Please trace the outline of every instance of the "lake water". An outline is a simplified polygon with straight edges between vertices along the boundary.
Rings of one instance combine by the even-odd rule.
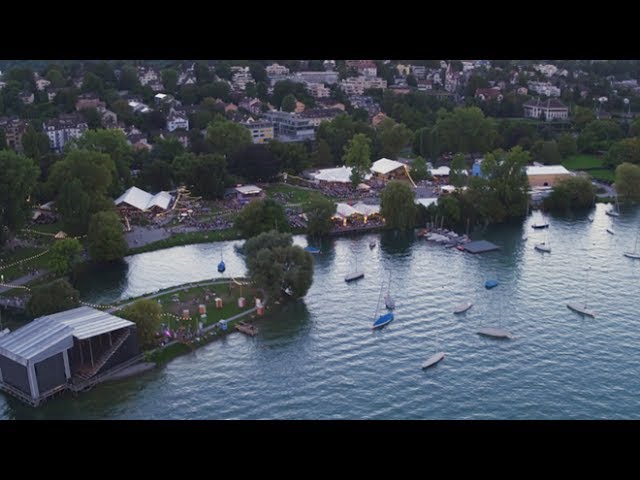
[[[316,257],[314,284],[303,301],[289,305],[258,322],[260,333],[254,338],[235,333],[142,376],[102,386],[78,396],[66,395],[34,410],[0,393],[0,418],[163,419],[640,419],[640,333],[637,300],[640,289],[640,261],[623,257],[623,252],[633,249],[640,218],[640,210],[627,209],[615,220],[605,215],[606,205],[597,205],[594,223],[587,221],[587,213],[549,218],[549,230],[534,230],[529,226],[542,218],[535,212],[522,225],[491,228],[483,237],[501,246],[502,250],[474,256],[394,232],[336,239],[322,243],[322,253]],[[218,276],[216,268],[222,254],[228,269],[225,275],[244,275],[244,261],[234,253],[234,242],[186,246],[132,256],[122,268],[85,272],[80,285],[84,301],[107,302],[179,284]],[[380,332],[371,330],[383,279],[387,281],[391,271],[391,292],[396,301],[395,320]],[[487,325],[509,329],[518,339],[502,341],[477,336],[476,330]],[[587,300],[597,318],[583,317],[567,309],[566,302]],[[422,362],[439,349],[449,355],[433,369],[421,370]],[[365,279],[347,285],[343,280],[357,258]],[[463,301],[475,302],[473,308],[458,317],[451,310]],[[550,255],[534,251],[535,241],[546,241],[553,247]],[[486,291],[483,283],[490,278],[498,279],[500,286]],[[296,237],[296,244],[307,245],[304,237]],[[368,245],[373,238],[378,243],[372,251]],[[605,230],[613,224],[616,236]]]

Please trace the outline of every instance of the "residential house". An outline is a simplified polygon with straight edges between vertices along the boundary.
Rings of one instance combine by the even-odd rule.
[[[528,89],[525,87],[519,87],[516,91],[517,94],[520,95],[527,95],[528,93]]]
[[[274,132],[276,139],[285,142],[295,142],[315,139],[315,130],[312,123],[309,119],[301,117],[299,114],[277,111],[270,111],[265,113],[265,119],[273,123],[274,127]]]
[[[411,67],[411,73],[418,79],[424,79],[426,76],[426,66],[414,65],[412,66]]]
[[[290,72],[289,68],[278,64],[279,63],[275,63],[270,65],[265,68],[267,76],[272,77],[270,76],[281,75],[288,75]]]
[[[548,82],[540,82],[532,81],[528,83],[529,89],[539,94],[539,95],[543,95],[557,97],[561,96],[561,90],[557,87]]]
[[[140,82],[143,86],[160,80],[158,73],[152,68],[148,67],[138,67],[138,78]]]
[[[75,107],[77,111],[87,108],[94,108],[105,107],[105,103],[101,101],[99,97],[95,94],[91,93],[87,93],[78,95]]]
[[[49,120],[43,123],[43,132],[47,134],[52,149],[57,152],[61,151],[69,140],[80,137],[88,128],[87,124],[79,114],[76,113],[72,114],[65,114],[61,115],[57,118]]]
[[[178,79],[177,83],[179,86],[192,84],[196,84],[196,79],[195,75],[193,71],[189,71],[191,72],[184,72],[180,73]]]
[[[182,144],[185,149],[188,149],[190,144],[189,139],[189,133],[185,130],[180,129],[173,131],[163,130],[159,132],[159,137],[163,139],[167,139],[174,138]]]
[[[99,107],[98,111],[101,116],[101,123],[103,127],[107,129],[118,128],[117,114],[103,107]]]
[[[234,74],[232,78],[232,82],[235,87],[243,91],[246,89],[246,83],[255,82],[250,72],[246,72],[242,71]]]
[[[433,81],[429,80],[418,80],[417,83],[417,89],[420,91],[425,91],[432,90],[433,88]]]
[[[538,64],[533,67],[535,71],[537,71],[545,75],[545,76],[550,77],[554,75],[558,70],[558,69],[555,65],[549,64]]]
[[[40,91],[44,91],[51,83],[51,82],[43,78],[39,78],[35,83],[38,90]]]
[[[245,98],[237,105],[241,108],[249,112],[254,115],[259,115],[262,111],[262,103],[259,99],[255,98]]]
[[[265,143],[274,138],[274,127],[273,123],[266,121],[249,121],[240,124],[248,129],[251,134],[253,144],[260,144]]]
[[[374,128],[378,126],[384,119],[388,118],[386,114],[383,112],[379,112],[379,113],[373,116],[371,120],[372,125]]]
[[[351,77],[346,79],[341,82],[340,86],[347,95],[363,95],[365,90],[373,88],[383,89],[387,88],[387,81],[379,77],[371,78],[361,76],[359,77]]]
[[[529,118],[543,118],[547,121],[555,119],[568,119],[568,114],[569,110],[559,99],[550,99],[546,100],[534,99],[523,104],[524,112],[524,117]]]
[[[372,60],[347,60],[346,63],[347,68],[352,68],[356,69],[361,76],[370,77],[377,77],[377,68],[375,64]]]
[[[338,72],[330,71],[300,71],[302,72],[297,72],[293,75],[288,77],[287,78],[293,81],[307,84],[312,83],[320,83],[332,85],[338,82],[339,76]],[[275,84],[272,80],[271,85]]]
[[[163,105],[166,104],[172,104],[175,102],[175,98],[171,95],[169,94],[159,93],[154,96],[154,101],[157,106]]]
[[[134,113],[147,113],[151,111],[151,108],[149,107],[145,104],[136,100],[131,100],[127,103],[132,109]]]
[[[454,92],[458,89],[461,77],[461,73],[454,70],[450,64],[447,68],[445,76],[445,82],[444,86],[446,91],[450,93]]]
[[[161,92],[164,90],[164,86],[162,82],[158,80],[155,80],[150,82],[149,81],[148,86],[155,92]]]
[[[405,77],[411,74],[411,65],[398,64],[397,66],[396,64],[396,71],[397,69],[399,75],[401,75]]]
[[[173,109],[167,118],[166,127],[169,132],[172,132],[178,129],[182,129],[186,131],[190,130],[189,129],[189,122],[188,118],[186,114],[181,114],[174,110]]]
[[[4,130],[5,139],[7,146],[19,153],[23,153],[22,137],[28,125],[26,121],[16,117],[0,117],[0,130]]]
[[[315,98],[328,98],[331,92],[329,88],[325,87],[323,83],[307,83],[307,89],[311,95]]]
[[[336,64],[334,60],[324,60],[323,63],[323,67],[325,70],[326,71],[331,71],[335,70],[336,66]]]
[[[34,102],[34,98],[35,98],[33,93],[24,91],[19,93],[19,99],[25,104],[31,104]]]
[[[127,135],[127,142],[136,150],[144,149],[149,150],[153,149],[148,142],[146,136],[141,133],[131,133]]]
[[[322,121],[331,121],[337,116],[344,112],[340,109],[336,108],[329,109],[319,108],[313,109],[308,109],[301,113],[300,117],[304,118],[309,119],[314,127],[318,127]]]
[[[238,108],[235,104],[231,103],[227,104],[224,106],[225,113],[236,112],[237,112]]]
[[[321,98],[316,101],[316,105],[320,108],[336,108],[342,110],[343,112],[346,110],[346,106],[342,103],[336,101],[329,98]]]
[[[503,101],[503,96],[501,90],[497,86],[492,88],[478,88],[475,93],[475,97],[483,101],[492,100]]]

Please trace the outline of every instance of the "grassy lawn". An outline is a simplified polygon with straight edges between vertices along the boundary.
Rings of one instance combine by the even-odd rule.
[[[0,274],[4,275],[5,283],[28,273],[29,268],[42,269],[46,269],[49,260],[50,254],[48,253],[32,260],[7,268],[2,268],[2,265],[9,265],[15,262],[32,257],[40,253],[44,252],[47,248],[23,247],[18,247],[10,253],[0,257],[3,261],[0,264]]]
[[[267,194],[270,198],[273,198],[275,193],[281,193],[292,194],[292,198],[288,199],[288,202],[296,204],[307,204],[312,198],[325,197],[320,192],[305,189],[294,186],[281,184],[275,184],[277,185],[272,185],[266,188]]]
[[[57,221],[51,224],[45,224],[39,225],[37,224],[27,228],[31,230],[43,233],[51,234],[55,234],[62,230],[64,231],[61,221]]]
[[[238,232],[233,228],[225,230],[203,231],[183,233],[174,234],[169,238],[154,242],[144,246],[129,249],[127,255],[153,251],[177,246],[218,241],[234,240],[240,238]]]
[[[604,165],[603,159],[593,155],[589,155],[581,154],[572,156],[565,160],[562,164],[565,168],[572,170],[595,169],[602,168]]]
[[[594,179],[599,180],[613,182],[615,179],[615,171],[608,169],[596,169],[594,170],[589,170],[588,172]]]

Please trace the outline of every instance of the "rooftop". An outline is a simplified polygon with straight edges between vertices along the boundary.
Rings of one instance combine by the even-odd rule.
[[[163,209],[167,209],[171,201],[172,197],[168,192],[163,191],[153,195],[134,186],[125,191],[119,198],[115,200],[115,204],[118,205],[125,203],[141,210],[145,211],[155,206],[157,206]]]
[[[570,175],[571,172],[561,165],[553,165],[537,166],[526,166],[526,172],[528,176],[535,175],[557,175],[561,174]]]
[[[383,174],[387,174],[395,170],[400,168],[404,169],[406,167],[403,163],[385,158],[382,158],[373,163],[371,167],[371,171],[375,173]]]

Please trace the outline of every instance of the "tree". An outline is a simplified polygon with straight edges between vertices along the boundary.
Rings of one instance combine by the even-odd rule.
[[[313,259],[310,253],[298,246],[294,246],[290,235],[284,236],[273,231],[262,234],[254,239],[253,246],[245,248],[246,254],[246,262],[250,277],[256,286],[263,289],[270,297],[277,298],[282,295],[282,290],[288,290],[293,298],[301,298],[305,296],[313,282]],[[248,240],[245,245],[252,241]],[[289,243],[285,247],[284,243]]]
[[[320,139],[318,142],[316,151],[312,154],[312,165],[317,168],[327,168],[332,166],[334,162],[329,145],[324,139]]]
[[[276,140],[272,140],[267,145],[269,150],[279,161],[280,166],[279,169],[292,174],[297,174],[310,167],[310,159],[307,150],[303,144],[297,143],[284,143]]]
[[[307,226],[307,233],[312,236],[321,236],[326,235],[330,232],[332,224],[331,219],[336,211],[337,206],[335,202],[324,197],[315,197],[310,201],[305,210],[308,219]]]
[[[213,79],[213,75],[208,66],[206,62],[196,62],[194,66],[194,73],[196,78],[196,82],[200,85],[211,82]]]
[[[102,118],[96,108],[83,108],[80,112],[86,122],[89,129],[94,130],[101,128],[102,124]]]
[[[416,77],[413,75],[411,74],[407,76],[406,81],[408,86],[411,87],[416,87],[418,86]]]
[[[617,122],[610,120],[594,120],[587,125],[579,136],[577,142],[579,151],[586,153],[596,153],[608,150],[615,141],[623,137],[623,133],[621,127]]]
[[[576,106],[573,116],[573,122],[576,128],[580,131],[584,129],[588,124],[595,120],[595,115],[591,109],[578,106]]]
[[[268,81],[265,67],[261,64],[257,62],[253,62],[249,64],[249,70],[251,75],[256,82],[264,82]]]
[[[214,82],[202,86],[199,91],[200,93],[200,97],[202,97],[206,100],[208,98],[219,99],[225,102],[229,101],[231,97],[230,96],[231,90],[229,84],[225,82]]]
[[[73,266],[77,260],[82,248],[80,241],[74,238],[66,238],[56,241],[50,251],[50,257],[48,267],[51,270],[57,275],[64,275],[70,272]]]
[[[351,140],[346,148],[343,158],[345,165],[352,167],[352,183],[355,188],[360,183],[366,174],[370,171],[371,165],[370,139],[365,134],[356,134]]]
[[[127,245],[124,238],[122,223],[115,212],[99,212],[91,216],[89,227],[88,236],[89,252],[93,260],[97,262],[109,262],[122,259],[127,251]]]
[[[24,155],[39,163],[42,158],[50,152],[50,144],[48,136],[42,132],[37,132],[30,124],[26,129],[21,139]]]
[[[293,112],[296,108],[296,99],[294,95],[290,94],[288,94],[283,98],[281,106],[281,110],[285,112]]]
[[[609,166],[614,167],[626,162],[634,164],[640,164],[640,138],[635,137],[633,138],[627,138],[614,143],[609,150],[606,161]]]
[[[177,90],[178,74],[175,69],[165,69],[160,72],[163,86],[164,84],[165,90],[173,93]]]
[[[243,238],[250,238],[264,232],[275,230],[282,232],[289,231],[288,222],[283,207],[270,198],[263,200],[255,200],[246,205],[235,220],[234,226],[240,233]]]
[[[541,141],[535,153],[532,147],[532,153],[534,156],[534,160],[541,163],[549,165],[550,164],[559,164],[561,161],[561,155],[560,155],[557,143],[554,141]]]
[[[227,156],[231,155],[246,146],[252,143],[251,135],[248,129],[240,125],[222,118],[218,118],[207,127],[207,133],[206,140],[211,152]]]
[[[481,110],[476,107],[457,107],[451,112],[443,113],[436,122],[435,128],[435,132],[442,151],[447,151],[467,153],[484,152],[492,148],[497,137],[497,132],[493,120],[485,117]]]
[[[268,145],[254,144],[248,144],[229,157],[228,166],[231,173],[239,176],[248,181],[257,182],[268,182],[275,178],[280,171],[281,167],[281,159],[272,153]]]
[[[75,178],[64,183],[56,199],[56,208],[59,214],[61,215],[65,230],[70,233],[76,235],[80,235],[87,232],[89,221],[91,205],[91,198],[89,194],[84,191],[81,181]]]
[[[151,154],[154,159],[169,163],[173,162],[175,158],[176,158],[186,152],[183,145],[176,137],[172,137],[164,139],[159,139],[154,145]]]
[[[93,152],[99,152],[108,155],[114,163],[115,169],[112,181],[107,191],[112,196],[118,196],[127,188],[132,184],[130,171],[133,158],[133,150],[132,146],[128,144],[125,134],[120,130],[116,129],[100,129],[86,132],[77,140],[78,147]]]
[[[81,149],[75,149],[68,152],[64,159],[54,163],[50,170],[47,188],[51,193],[53,197],[60,192],[64,184],[76,178],[81,182],[83,191],[87,193],[92,198],[106,195],[112,184],[112,180],[116,175],[116,167],[114,162],[108,154]]]
[[[10,230],[15,230],[21,227],[29,214],[30,208],[28,200],[36,184],[40,171],[38,167],[31,159],[9,150],[1,150],[0,155],[0,225],[5,226]]]
[[[634,120],[629,129],[629,135],[633,137],[635,137],[640,136],[640,117],[639,117]]]
[[[449,183],[456,187],[461,187],[465,185],[467,176],[464,172],[466,166],[465,163],[465,159],[464,155],[457,153],[459,154],[454,155],[451,165],[449,179],[450,179]]]
[[[577,155],[577,144],[576,140],[572,135],[568,133],[564,133],[559,136],[557,143],[558,150],[562,158],[565,159],[573,155]]]
[[[27,307],[29,313],[35,317],[38,317],[72,309],[80,306],[79,296],[79,292],[75,289],[64,279],[59,279],[50,283],[33,288],[31,297],[28,302]]]
[[[174,163],[174,167],[179,179],[189,186],[193,194],[209,199],[222,198],[228,181],[228,177],[226,161],[222,156],[209,154],[205,155],[195,155],[191,153],[187,153],[177,157]]]
[[[154,346],[156,333],[160,330],[162,323],[161,315],[162,311],[161,307],[156,301],[149,299],[144,299],[137,301],[131,305],[123,309],[119,312],[119,316],[135,323],[137,334],[139,344],[144,347]]]
[[[588,176],[576,176],[559,181],[554,187],[549,196],[544,199],[544,208],[548,210],[566,210],[574,208],[586,208],[592,205],[595,194],[595,190]]]
[[[414,200],[415,194],[411,187],[405,182],[395,180],[388,183],[381,193],[381,208],[380,212],[385,221],[386,227],[394,229],[405,229],[415,227],[415,205]]]
[[[224,61],[222,61],[215,64],[215,72],[218,77],[224,80],[231,80],[232,74],[229,63]]]
[[[625,162],[621,164],[616,168],[615,175],[615,186],[617,193],[627,201],[636,201],[640,200],[640,166]]]
[[[60,88],[64,86],[66,82],[61,72],[57,69],[50,69],[45,76],[46,79],[51,82],[51,88]]]
[[[429,173],[427,167],[426,161],[423,157],[419,156],[412,161],[411,169],[410,174],[413,180],[417,182],[429,178]]]
[[[139,176],[139,182],[144,188],[154,192],[171,189],[173,186],[174,174],[170,163],[162,160],[155,160],[144,165]]]
[[[95,93],[101,97],[104,93],[104,84],[101,78],[94,74],[90,72],[85,74],[81,90],[84,93]]]
[[[132,66],[124,66],[121,70],[119,81],[119,90],[135,91],[141,87],[136,68]]]
[[[378,126],[376,136],[380,143],[381,148],[380,152],[382,156],[387,158],[396,159],[401,151],[409,142],[413,137],[413,133],[403,124],[399,124],[389,118],[385,118]]]
[[[245,86],[245,92],[246,96],[250,98],[254,98],[258,96],[258,93],[256,85],[254,82],[248,82]]]
[[[345,147],[356,133],[363,133],[372,140],[375,138],[375,132],[367,123],[361,122],[355,122],[348,114],[344,113],[339,115],[329,122],[322,122],[318,128],[316,137],[318,141],[322,140],[326,141],[330,148],[334,160],[338,161],[344,156]]]

